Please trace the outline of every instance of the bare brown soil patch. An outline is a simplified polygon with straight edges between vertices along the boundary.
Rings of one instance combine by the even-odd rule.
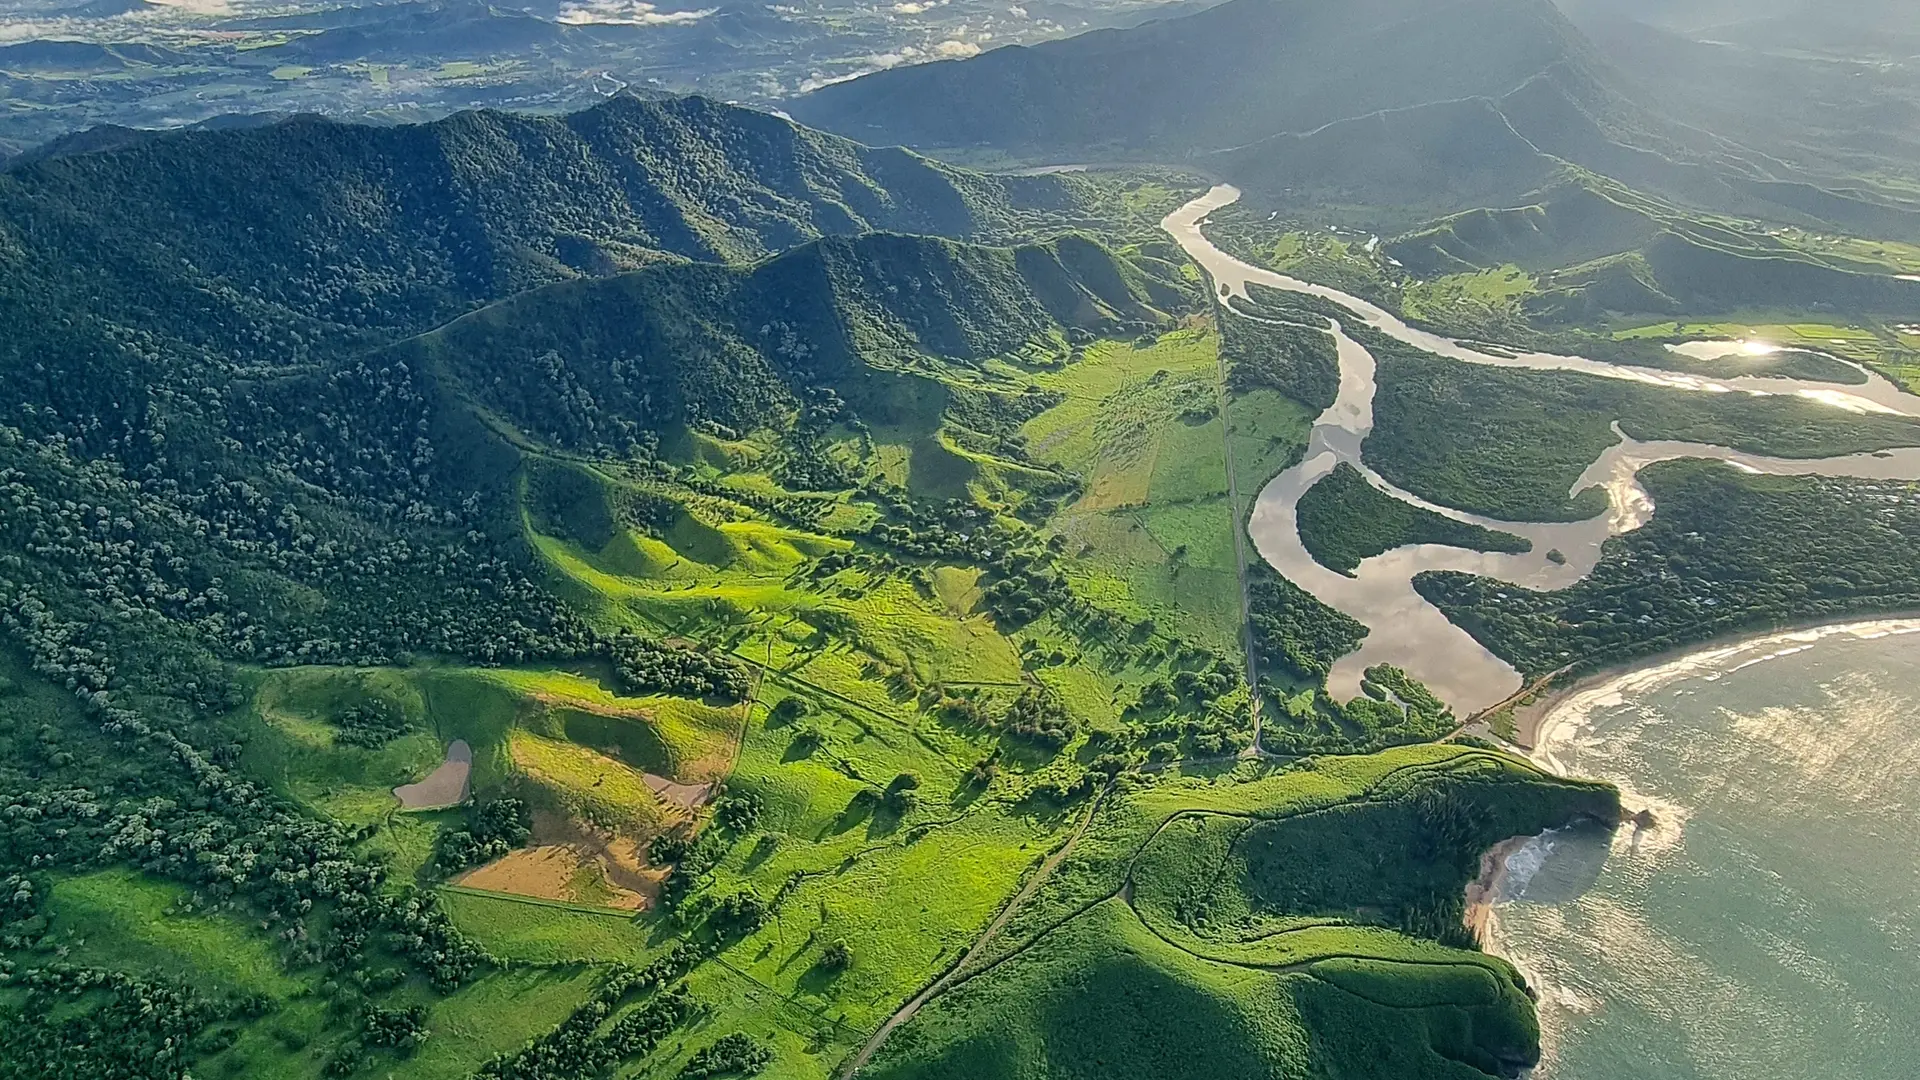
[[[711,782],[695,784],[683,784],[652,773],[646,773],[642,775],[648,788],[664,801],[691,812],[696,810],[706,802],[713,786]]]
[[[534,815],[532,845],[461,876],[455,883],[467,887],[523,896],[626,910],[642,910],[654,905],[667,872],[647,865],[643,841],[594,830],[558,814],[538,809]]]
[[[425,778],[417,783],[399,786],[392,790],[405,809],[435,809],[459,805],[468,799],[472,765],[472,749],[464,740],[454,740],[449,746],[442,764]]]

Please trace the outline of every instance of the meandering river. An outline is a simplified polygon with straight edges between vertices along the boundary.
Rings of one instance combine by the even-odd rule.
[[[1542,591],[1570,587],[1594,570],[1606,539],[1643,526],[1655,508],[1636,478],[1642,467],[1680,458],[1717,459],[1757,473],[1920,480],[1920,448],[1813,460],[1771,458],[1704,444],[1635,441],[1624,436],[1581,475],[1569,496],[1599,486],[1609,497],[1608,511],[1589,521],[1566,523],[1503,522],[1432,504],[1385,481],[1362,461],[1361,447],[1373,426],[1375,359],[1335,323],[1340,378],[1337,399],[1314,423],[1303,461],[1269,482],[1256,499],[1247,529],[1262,558],[1293,583],[1370,628],[1361,648],[1336,662],[1328,681],[1329,692],[1342,700],[1358,694],[1364,668],[1386,662],[1408,671],[1464,715],[1500,702],[1522,687],[1521,676],[1420,596],[1411,583],[1419,573],[1452,569]],[[1670,388],[1677,392],[1793,395],[1852,412],[1920,416],[1920,400],[1875,373],[1862,385],[1757,377],[1715,379],[1544,353],[1490,354],[1413,327],[1369,301],[1245,263],[1217,248],[1201,230],[1210,213],[1239,199],[1239,191],[1223,184],[1175,211],[1161,225],[1211,276],[1222,300],[1246,296],[1249,284],[1328,298],[1343,305],[1374,330],[1449,359],[1500,367],[1573,372]],[[1527,554],[1482,553],[1443,545],[1407,545],[1364,561],[1350,578],[1321,566],[1302,545],[1295,516],[1298,500],[1342,461],[1357,468],[1377,489],[1448,517],[1525,537],[1534,544]],[[1564,563],[1546,557],[1557,549]]]

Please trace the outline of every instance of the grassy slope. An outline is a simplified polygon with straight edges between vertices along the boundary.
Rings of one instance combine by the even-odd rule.
[[[856,533],[871,516],[843,494],[796,500],[760,467],[769,455],[750,439],[733,441],[697,466],[671,526],[645,529],[565,506],[526,515],[530,541],[560,585],[606,630],[631,627],[724,647],[761,671],[736,758],[737,712],[674,699],[623,697],[605,690],[603,673],[505,669],[282,669],[258,675],[254,706],[245,712],[247,766],[320,813],[378,827],[366,843],[409,879],[428,862],[438,830],[458,825],[458,813],[394,815],[388,789],[432,767],[445,740],[462,737],[475,747],[475,790],[483,797],[542,781],[566,787],[575,770],[545,759],[600,754],[690,781],[727,771],[730,791],[759,795],[767,809],[750,833],[732,837],[702,888],[714,896],[746,889],[778,903],[779,916],[692,973],[688,983],[710,1010],[698,1032],[673,1039],[640,1068],[640,1075],[671,1077],[709,1034],[750,1030],[777,1051],[769,1076],[823,1077],[897,1004],[961,951],[1070,820],[1039,787],[1076,781],[1091,750],[1082,733],[1058,755],[1036,751],[983,726],[947,720],[921,692],[934,683],[969,687],[994,711],[1029,681],[1053,686],[1085,728],[1125,732],[1132,723],[1123,709],[1144,683],[1176,670],[1160,649],[1190,604],[1113,570],[1115,547],[1098,545],[1073,589],[1131,620],[1159,612],[1172,624],[1120,641],[1053,614],[1014,630],[978,612],[978,572],[962,565],[892,563],[826,525],[839,520]],[[1220,420],[1180,415],[1218,401],[1212,339],[1185,333],[1144,348],[1101,342],[1082,363],[1057,371],[1063,402],[1034,422],[1041,433],[1087,431],[1087,460],[1141,499],[1141,534],[1223,567],[1231,555]],[[493,974],[444,1001],[404,986],[386,1000],[431,1002],[430,1027],[453,1036],[388,1069],[395,1076],[450,1076],[552,1024],[587,992],[595,976],[573,965],[655,956],[680,930],[666,915],[629,921],[584,909],[449,890],[447,906],[458,924],[494,953],[535,966]],[[343,1034],[293,989],[273,1020],[249,1027],[214,1075],[307,1076]],[[1242,397],[1234,436],[1256,449],[1240,467],[1261,475],[1292,456],[1305,413],[1258,390]],[[375,752],[339,745],[333,723],[345,707],[374,697],[394,703],[418,730]],[[903,814],[861,802],[860,795],[907,771],[920,777],[919,801]],[[773,721],[772,707],[789,695],[808,702],[807,735]],[[581,774],[573,785],[603,799],[642,801],[638,786],[596,782]],[[982,791],[965,779],[978,761],[999,751],[999,776]],[[830,973],[817,960],[835,940],[852,947],[853,965]],[[274,951],[236,920],[235,958]],[[654,483],[597,474],[595,496],[618,502],[615,491]],[[165,950],[178,934],[136,927],[126,933]],[[487,1012],[506,1007],[518,1020],[477,1030]],[[819,558],[862,555],[862,561],[820,573]],[[1096,408],[1119,393],[1130,409]],[[1058,650],[1076,662],[1035,661]],[[814,529],[792,523],[803,508]],[[1276,1042],[1258,1053],[1291,1054]]]
[[[1119,576],[1154,613],[1222,650],[1236,648],[1241,612],[1232,544],[1232,512],[1228,505],[1222,427],[1218,415],[1218,365],[1214,336],[1182,331],[1148,347],[1112,342],[1089,349],[1079,363],[1035,377],[1035,384],[1064,395],[1064,401],[1024,424],[1023,432],[1036,458],[1086,477],[1086,491],[1052,525],[1093,568]]]
[[[239,1027],[233,1046],[199,1060],[194,1075],[216,1078],[318,1078],[328,1057],[348,1036],[316,990],[325,973],[317,968],[287,967],[275,942],[238,914],[194,909],[189,890],[126,870],[112,869],[55,879],[48,911],[52,931],[46,947],[63,949],[67,961],[180,980],[209,996],[262,995],[270,1002],[266,1019]],[[439,1036],[410,1059],[382,1061],[392,1075],[437,1080],[465,1077],[486,1058],[551,1027],[587,995],[600,978],[593,970],[571,966],[495,972],[444,998],[410,983],[380,996],[387,1005],[428,1004],[428,1025]]]
[[[1311,880],[1339,881],[1346,865],[1358,869],[1389,855],[1458,893],[1486,837],[1537,830],[1581,813],[1615,813],[1610,791],[1546,778],[1510,758],[1454,748],[1419,747],[1266,776],[1172,778],[1109,802],[1073,854],[1015,919],[993,952],[886,1043],[871,1068],[884,1077],[1025,1076],[1042,1060],[1053,1076],[1483,1076],[1469,1064],[1507,1055],[1525,1059],[1536,1035],[1516,974],[1501,961],[1365,924],[1401,890],[1416,891],[1428,882],[1422,875],[1354,875],[1363,905],[1343,913],[1273,898],[1273,888],[1304,879],[1253,859],[1233,839],[1236,834],[1289,829],[1330,845]],[[1339,814],[1407,813],[1421,790],[1471,791],[1484,816],[1448,855],[1417,850],[1405,821],[1342,821]],[[1423,1011],[1428,1024],[1391,1023],[1375,1002]],[[1212,918],[1196,921],[1194,900],[1212,896]]]
[[[1048,800],[1028,797],[1039,782],[1078,777],[1078,742],[1060,756],[1036,753],[987,729],[946,722],[912,689],[938,683],[971,687],[987,702],[1006,701],[1028,680],[1052,684],[1083,723],[1113,727],[1139,684],[1170,671],[1167,660],[1134,645],[1103,644],[1053,617],[1012,633],[978,611],[978,571],[934,563],[923,587],[901,569],[866,563],[825,575],[808,571],[816,557],[866,549],[825,534],[779,528],[744,503],[722,507],[708,496],[702,516],[733,517],[725,526],[679,524],[653,535],[628,529],[595,554],[557,536],[532,536],[551,568],[609,628],[623,625],[721,644],[764,673],[728,789],[759,795],[767,808],[754,835],[738,838],[707,881],[715,895],[748,888],[764,898],[781,895],[780,918],[696,972],[690,985],[722,1006],[712,1025],[763,1031],[780,1052],[771,1075],[816,1076],[971,940],[1024,872],[1053,842],[1066,819]],[[554,962],[571,956],[640,955],[667,925],[633,927],[602,916],[463,893],[451,896],[450,909],[462,927],[502,954]],[[1166,499],[1168,528],[1196,528],[1210,508],[1215,547],[1230,542],[1217,419],[1181,431],[1160,408],[1111,437],[1125,441],[1145,433],[1173,470],[1129,458],[1148,503]],[[1065,375],[1114,369],[1148,378],[1160,366],[1196,374],[1210,404],[1215,367],[1210,338],[1184,334],[1147,349],[1100,342]],[[1173,618],[1172,604],[1102,567],[1114,552],[1102,545],[1080,585],[1114,609]],[[857,798],[905,771],[920,777],[920,801],[904,818]],[[748,468],[712,477],[740,490],[780,490],[752,472],[750,454],[727,461]],[[806,735],[773,719],[770,708],[788,696],[807,702]],[[1022,646],[1069,650],[1084,662],[1059,667],[1022,661]],[[999,750],[1001,777],[983,792],[965,779],[975,763]],[[816,961],[835,940],[847,942],[857,960],[844,972],[828,973]],[[646,1075],[671,1075],[698,1039],[649,1060]],[[1196,493],[1187,463],[1205,460],[1211,442],[1217,479]],[[1072,394],[1035,424],[1071,428],[1077,405]],[[721,543],[716,533],[740,536],[759,531],[769,543]],[[524,689],[556,677],[503,672]],[[643,559],[609,557],[616,550],[647,553]]]

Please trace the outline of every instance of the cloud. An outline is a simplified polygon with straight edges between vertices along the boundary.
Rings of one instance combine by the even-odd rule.
[[[917,15],[945,5],[949,0],[905,0],[907,1],[894,4],[892,9],[896,14]]]
[[[683,25],[699,21],[715,13],[718,8],[661,12],[654,4],[638,0],[585,0],[563,5],[557,18],[560,23],[571,25]]]
[[[23,21],[0,23],[0,43],[10,43],[54,36],[66,27],[67,20],[27,20]]]
[[[168,9],[194,15],[224,15],[232,13],[233,7],[229,0],[145,0],[152,7]]]
[[[949,39],[932,46],[931,53],[937,57],[946,58],[963,58],[975,56],[982,51],[979,45],[969,42],[956,39]]]
[[[878,68],[863,68],[849,73],[830,77],[815,73],[800,83],[797,92],[804,94],[824,87],[846,82],[874,72]]]
[[[892,52],[871,54],[864,61],[869,70],[884,70],[913,60],[923,55],[920,49],[909,45]]]

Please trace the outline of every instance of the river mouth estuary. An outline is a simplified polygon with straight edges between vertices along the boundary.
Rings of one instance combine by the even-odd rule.
[[[1632,816],[1618,831],[1589,825],[1547,834],[1510,849],[1487,931],[1489,947],[1516,962],[1538,993],[1545,1055],[1534,1080],[1874,1080],[1912,1077],[1920,1057],[1920,1028],[1910,1023],[1920,988],[1920,743],[1908,729],[1920,712],[1920,619],[1886,619],[1766,635],[1692,651],[1593,682],[1555,704],[1542,720],[1535,758],[1557,772],[1616,783]],[[1522,687],[1521,675],[1422,598],[1412,583],[1424,571],[1461,571],[1540,591],[1568,588],[1592,573],[1607,539],[1645,526],[1657,509],[1636,476],[1658,461],[1712,458],[1756,473],[1920,480],[1920,448],[1810,460],[1771,458],[1695,443],[1619,441],[1589,466],[1569,495],[1597,486],[1609,497],[1605,513],[1572,523],[1501,522],[1430,503],[1385,481],[1361,459],[1373,421],[1375,359],[1335,323],[1341,381],[1336,402],[1316,419],[1304,457],[1260,491],[1246,526],[1260,557],[1298,587],[1370,628],[1360,648],[1334,665],[1327,689],[1340,700],[1357,694],[1366,667],[1389,662],[1419,679],[1463,716],[1502,702]],[[1170,215],[1162,225],[1211,276],[1224,308],[1253,284],[1335,300],[1376,332],[1459,362],[1633,380],[1688,393],[1788,394],[1855,412],[1920,416],[1920,400],[1876,375],[1848,384],[1774,378],[1713,379],[1537,353],[1489,354],[1412,327],[1365,300],[1249,265],[1221,251],[1201,232],[1208,216],[1240,195],[1219,186]],[[1378,490],[1441,515],[1531,540],[1528,554],[1486,553],[1433,544],[1404,546],[1363,561],[1350,577],[1318,564],[1300,540],[1298,501],[1341,463],[1354,467]]]

